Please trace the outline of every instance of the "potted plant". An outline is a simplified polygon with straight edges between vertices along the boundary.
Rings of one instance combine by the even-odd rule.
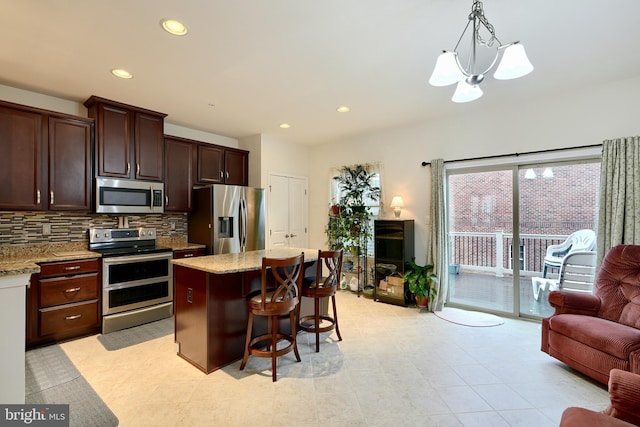
[[[350,238],[350,229],[340,212],[333,216],[331,208],[325,232],[328,240],[328,246],[330,250],[338,250],[344,247],[345,242]]]
[[[378,201],[380,197],[380,187],[374,184],[375,174],[368,172],[365,165],[343,166],[339,175],[333,178],[338,182],[340,190],[339,203],[333,203],[331,207],[329,223],[325,231],[329,241],[329,246],[342,247],[348,253],[357,257],[361,255],[364,243],[372,237],[372,229],[370,221],[372,216],[371,210],[366,205],[367,201]]]
[[[376,174],[368,172],[365,165],[356,165],[354,166],[345,166],[341,168],[340,175],[333,178],[339,183],[341,191],[341,205],[349,208],[352,213],[364,213],[368,210],[365,206],[365,198],[374,201],[379,201],[381,192],[380,187],[374,185],[373,180]]]
[[[404,280],[408,285],[409,289],[415,296],[418,307],[423,308],[433,301],[437,293],[437,288],[433,285],[439,283],[439,279],[435,273],[433,273],[433,265],[429,264],[422,266],[416,264],[414,260],[411,260],[407,268],[405,269]]]

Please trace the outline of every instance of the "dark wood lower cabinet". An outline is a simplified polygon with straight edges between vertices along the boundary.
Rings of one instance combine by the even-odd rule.
[[[100,300],[101,284],[100,273],[100,262],[98,258],[85,260],[45,263],[41,264],[41,272],[32,276],[30,286],[27,292],[27,347],[33,347],[39,345],[52,343],[100,332]]]
[[[245,297],[251,287],[251,280],[260,277],[260,271],[224,274],[213,274],[202,271],[174,265],[175,339],[179,346],[178,355],[207,374],[243,357],[248,315],[246,306]]]

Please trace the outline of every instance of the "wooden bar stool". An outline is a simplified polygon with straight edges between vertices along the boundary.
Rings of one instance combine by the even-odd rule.
[[[314,314],[300,317],[300,306],[298,306],[299,329],[315,334],[316,342],[316,352],[319,352],[319,334],[335,329],[339,340],[342,341],[341,335],[339,329],[335,298],[335,295],[341,274],[343,255],[343,249],[336,251],[325,251],[319,250],[316,273],[314,280],[304,280],[301,291],[301,297],[314,298]],[[320,298],[331,297],[333,312],[333,317],[326,315],[320,314]],[[328,276],[322,277],[323,265],[328,269]],[[329,323],[327,326],[319,326],[323,320]]]
[[[296,333],[296,314],[295,310],[300,301],[299,292],[302,283],[304,263],[304,253],[294,257],[284,259],[262,258],[262,271],[261,290],[247,294],[248,319],[245,350],[240,370],[243,370],[246,365],[249,355],[272,358],[272,380],[276,382],[276,361],[278,357],[288,353],[293,350],[298,362],[302,361],[297,348]],[[254,316],[267,316],[268,322],[267,333],[251,339]],[[280,333],[278,329],[278,318],[288,314],[291,325],[291,335]],[[277,345],[278,340],[287,340],[289,344],[278,350]]]

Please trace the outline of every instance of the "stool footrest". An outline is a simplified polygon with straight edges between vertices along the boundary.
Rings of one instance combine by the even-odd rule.
[[[316,332],[315,325],[315,316],[311,315],[301,317],[299,321],[298,328],[305,331],[314,333]],[[332,317],[324,315],[318,317],[320,319],[331,323],[326,326],[318,328],[318,332],[327,332],[335,329],[335,319]],[[305,325],[305,323],[311,323],[311,325]]]
[[[272,350],[263,350],[262,347],[266,347],[272,345],[272,334],[265,334],[256,337],[251,340],[248,348],[249,354],[258,357],[266,357],[270,358],[274,355]],[[279,349],[275,352],[277,357],[288,353],[293,350],[293,338],[287,334],[277,334],[278,341],[283,340],[287,341],[289,343],[286,347]],[[260,343],[264,343],[261,347],[256,345]]]

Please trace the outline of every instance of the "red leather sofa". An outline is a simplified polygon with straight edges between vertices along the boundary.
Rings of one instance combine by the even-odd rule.
[[[617,369],[640,374],[640,245],[620,245],[611,249],[606,255],[596,277],[593,294],[579,293],[561,290],[550,292],[548,298],[550,303],[555,309],[555,314],[542,320],[542,338],[541,349],[553,357],[565,363],[576,370],[604,384],[608,383],[610,370]]]

